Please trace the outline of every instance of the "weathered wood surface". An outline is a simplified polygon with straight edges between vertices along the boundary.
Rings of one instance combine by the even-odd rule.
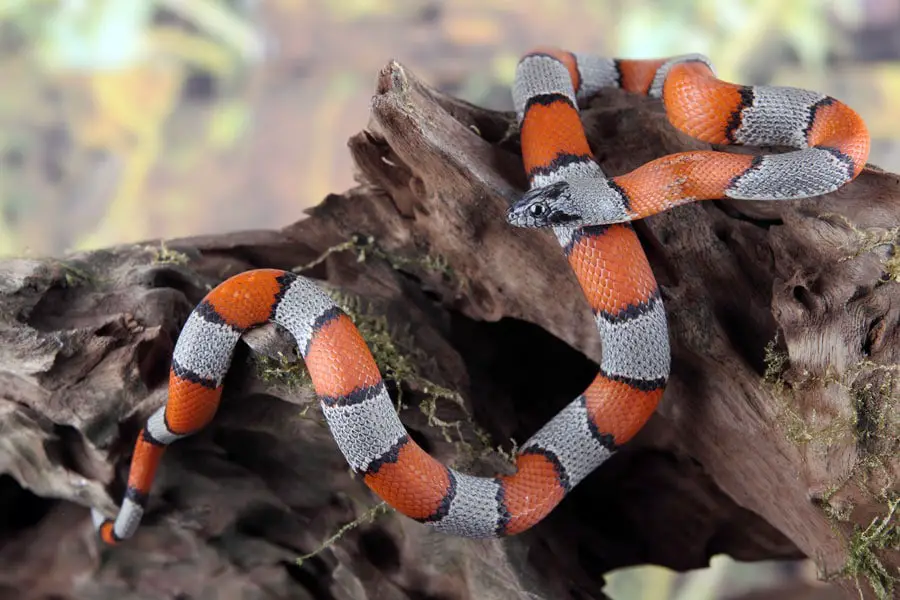
[[[896,544],[896,521],[866,546],[852,531],[886,515],[897,490],[900,252],[900,178],[869,168],[854,183],[829,196],[795,202],[710,202],[685,206],[636,224],[664,294],[673,351],[673,376],[658,412],[632,443],[579,486],[547,520],[526,534],[498,542],[451,539],[390,513],[349,532],[327,550],[297,566],[295,559],[377,503],[361,482],[351,478],[315,407],[309,389],[271,383],[253,350],[240,346],[221,408],[209,429],[172,447],[163,461],[142,530],[114,552],[97,547],[85,504],[115,508],[126,476],[131,445],[144,419],[164,401],[169,356],[186,315],[212,285],[239,271],[261,267],[295,269],[358,235],[355,247],[335,252],[303,272],[351,299],[380,360],[396,368],[404,392],[402,417],[418,441],[439,458],[483,475],[508,465],[489,448],[523,441],[590,382],[602,351],[587,305],[550,232],[512,229],[504,221],[505,206],[525,188],[513,115],[480,109],[429,89],[395,62],[379,75],[370,125],[348,143],[359,170],[359,187],[327,198],[302,220],[279,231],[250,231],[152,243],[47,259],[6,260],[0,263],[0,433],[0,496],[0,596],[22,598],[602,598],[603,572],[623,565],[654,563],[680,569],[703,567],[716,552],[746,560],[812,557],[826,576],[873,553],[890,573],[900,565]],[[659,102],[612,91],[598,96],[583,115],[594,152],[608,175],[621,174],[657,156],[705,145],[680,134],[666,122]],[[271,329],[249,339],[257,352],[274,353],[283,334]],[[459,393],[471,417],[450,398],[433,398],[436,385]],[[458,430],[429,422],[422,400],[444,421],[462,420]],[[834,587],[856,595],[853,571]]]

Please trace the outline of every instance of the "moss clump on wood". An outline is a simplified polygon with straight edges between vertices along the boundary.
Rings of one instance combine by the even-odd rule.
[[[884,564],[879,556],[879,552],[900,550],[900,525],[898,525],[897,511],[900,504],[900,496],[887,500],[887,511],[885,515],[875,517],[865,529],[855,526],[849,540],[849,553],[848,561],[840,575],[853,578],[856,583],[860,598],[864,598],[862,580],[868,581],[879,600],[887,600],[893,597],[894,591],[900,583],[900,572],[892,572]]]
[[[292,270],[297,273],[301,273],[324,262],[328,257],[335,253],[352,251],[356,254],[358,262],[363,262],[370,258],[385,260],[392,268],[399,270],[411,267],[419,267],[429,272],[443,275],[451,280],[455,275],[453,269],[444,257],[427,253],[420,257],[411,258],[386,251],[377,244],[374,237],[354,234],[350,239],[330,247],[312,261]]]
[[[169,248],[163,240],[158,248],[152,248],[152,263],[157,264],[186,265],[191,261],[188,255],[180,251]]]
[[[257,365],[257,374],[260,379],[269,384],[283,387],[290,391],[294,391],[300,388],[311,386],[312,382],[308,371],[302,360],[287,356],[280,352],[274,357],[255,355],[254,359]]]
[[[872,476],[877,473],[884,476],[877,486],[877,494],[887,499],[894,484],[889,466],[900,445],[900,421],[897,417],[896,381],[900,365],[879,365],[864,359],[838,376],[829,368],[824,376],[816,377],[805,372],[800,380],[789,385],[783,378],[791,364],[788,354],[777,350],[777,336],[765,347],[763,383],[773,391],[780,404],[779,422],[789,440],[798,445],[817,443],[827,447],[847,441],[848,436],[853,436],[859,455],[848,477],[844,481],[830,485],[819,501],[835,532],[841,532],[837,524],[850,521],[855,505],[852,501],[832,502],[836,494],[851,480],[856,480],[861,490],[869,489]],[[878,552],[900,549],[900,531],[896,514],[900,499],[894,497],[887,500],[886,516],[874,518],[865,530],[856,525],[847,539],[848,558],[844,568],[833,577],[849,577],[855,581],[860,597],[864,598],[863,581],[867,581],[879,599],[889,599],[900,580],[900,573],[891,573],[879,557]],[[853,403],[854,410],[848,418],[828,416],[820,417],[814,409],[803,415],[796,406],[794,393],[811,385],[827,386],[837,385],[847,392]],[[824,425],[816,426],[824,418]]]
[[[62,271],[64,283],[67,288],[81,287],[87,285],[92,285],[96,284],[96,277],[90,271],[87,266],[83,266],[72,261],[53,261]]]

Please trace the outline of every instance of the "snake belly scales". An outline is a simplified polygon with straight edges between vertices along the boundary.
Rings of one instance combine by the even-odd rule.
[[[509,208],[507,219],[512,226],[552,228],[591,308],[603,346],[599,372],[589,387],[520,447],[514,474],[480,478],[455,471],[430,456],[406,433],[367,345],[349,318],[314,281],[282,270],[258,269],[235,275],[214,288],[190,314],[178,338],[171,366],[167,402],[152,414],[136,440],[124,499],[114,520],[94,508],[93,521],[103,542],[114,544],[132,536],[139,526],[165,446],[207,426],[216,412],[234,348],[245,330],[269,322],[278,323],[294,335],[333,437],[350,466],[377,495],[402,514],[452,535],[481,539],[525,532],[550,513],[567,493],[637,433],[655,411],[669,376],[670,352],[666,318],[655,277],[630,222],[688,202],[706,199],[797,199],[831,192],[857,177],[867,160],[870,141],[865,124],[853,110],[831,97],[798,88],[736,85],[717,79],[707,58],[695,54],[655,60],[619,60],[553,49],[537,49],[520,59],[512,91],[529,190]],[[663,156],[623,175],[607,178],[592,156],[579,115],[579,106],[606,86],[662,99],[668,120],[678,129],[709,144],[784,145],[796,150],[760,156],[712,151],[692,151]]]

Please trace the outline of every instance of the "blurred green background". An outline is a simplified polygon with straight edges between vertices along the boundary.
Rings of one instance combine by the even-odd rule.
[[[365,126],[375,74],[390,58],[397,58],[429,82],[479,104],[510,109],[509,86],[519,54],[537,45],[552,45],[604,55],[635,58],[701,52],[711,57],[721,78],[741,83],[794,85],[828,93],[852,105],[866,120],[874,139],[870,162],[900,172],[900,0],[600,0],[550,1],[466,0],[457,2],[396,0],[0,0],[0,255],[42,255],[149,239],[288,225],[330,192],[341,192],[355,183],[346,140]],[[808,563],[745,565],[721,558],[709,569],[683,577],[659,568],[631,569],[612,575],[607,592],[618,600],[724,598],[791,579],[813,579],[815,570]]]
[[[475,102],[497,108],[511,108],[508,88],[518,55],[536,45],[547,44],[619,57],[651,57],[699,51],[711,56],[721,77],[744,83],[777,83],[813,88],[846,101],[864,116],[875,138],[871,161],[884,168],[900,171],[900,112],[895,108],[900,91],[900,0],[604,0],[549,1],[465,0],[456,2],[396,0],[1,0],[0,5],[0,71],[4,87],[0,103],[0,254],[45,254],[155,238],[287,225],[330,192],[340,192],[354,183],[346,139],[365,126],[376,71],[394,56],[432,83]]]

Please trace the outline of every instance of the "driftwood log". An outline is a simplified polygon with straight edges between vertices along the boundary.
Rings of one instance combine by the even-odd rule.
[[[114,551],[98,546],[86,507],[94,503],[113,512],[123,490],[132,443],[145,418],[165,400],[169,358],[186,315],[212,286],[238,272],[262,266],[297,270],[326,284],[354,315],[403,405],[401,416],[416,439],[439,459],[482,475],[509,468],[507,454],[587,385],[602,353],[586,302],[551,233],[515,229],[505,224],[505,207],[525,189],[514,114],[484,110],[434,91],[393,61],[379,74],[368,127],[349,141],[360,185],[327,198],[300,221],[279,231],[254,231],[126,246],[50,259],[17,259],[0,262],[0,596],[13,598],[603,598],[603,573],[620,566],[653,563],[681,570],[703,567],[718,552],[743,560],[812,558],[838,595],[885,595],[900,563],[896,518],[900,341],[900,178],[872,167],[836,194],[795,202],[708,202],[681,207],[636,224],[663,293],[673,350],[673,377],[657,413],[634,441],[580,485],[547,520],[523,535],[497,542],[452,539],[386,510],[348,469],[323,423],[287,334],[270,326],[248,335],[239,347],[219,413],[210,428],[172,446],[164,458],[141,531]],[[594,99],[582,116],[597,159],[609,175],[620,174],[661,155],[705,146],[670,127],[659,102],[611,90]],[[299,565],[296,558],[315,551],[339,528],[373,512],[377,514]]]

